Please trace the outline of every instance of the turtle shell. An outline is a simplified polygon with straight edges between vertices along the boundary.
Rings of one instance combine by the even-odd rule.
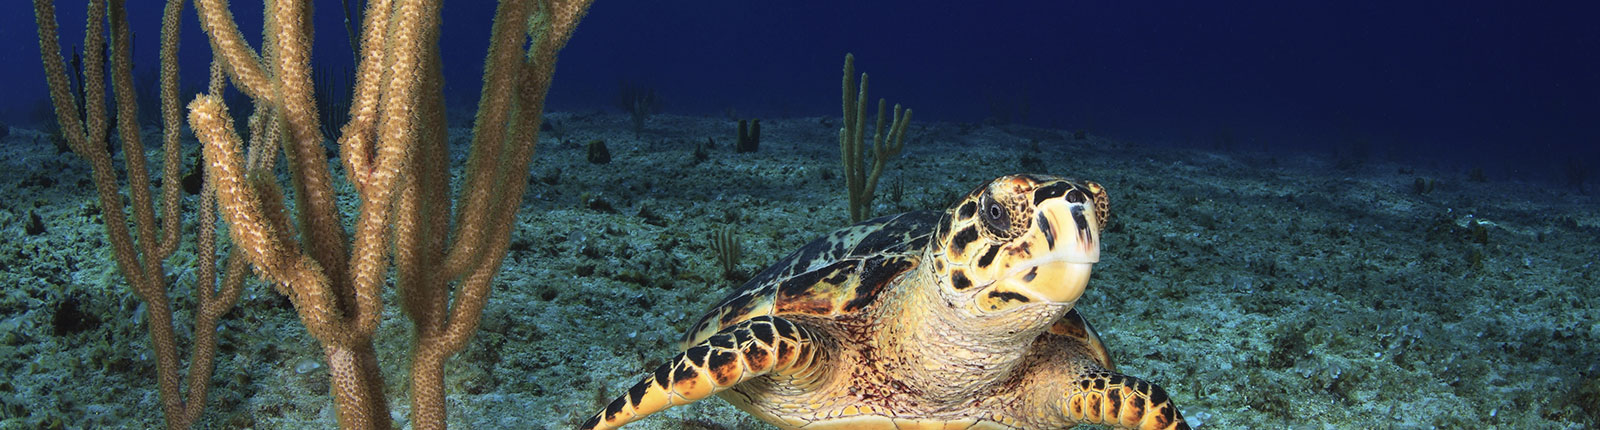
[[[924,211],[884,216],[843,228],[811,242],[760,272],[713,307],[685,334],[682,345],[686,347],[699,343],[725,328],[757,316],[802,314],[815,317],[832,318],[854,314],[872,306],[887,289],[896,287],[904,275],[917,267],[941,217],[940,212]]]

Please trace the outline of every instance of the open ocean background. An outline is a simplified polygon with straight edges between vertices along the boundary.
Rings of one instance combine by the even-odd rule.
[[[844,52],[854,52],[860,69],[873,74],[872,93],[916,108],[919,120],[959,122],[1000,121],[1089,132],[1161,145],[1371,157],[1468,169],[1477,167],[1498,178],[1564,184],[1563,169],[1574,159],[1592,170],[1600,161],[1600,26],[1600,2],[1404,1],[1274,2],[1000,2],[984,5],[961,2],[689,2],[597,1],[564,52],[549,100],[550,111],[609,109],[623,82],[659,91],[665,113],[720,116],[731,109],[747,116],[794,117],[837,113],[838,72]],[[16,125],[39,121],[36,107],[45,96],[28,2],[15,1],[0,8],[0,60],[11,65],[0,72],[9,89],[0,104],[0,119]],[[445,62],[452,105],[474,105],[493,2],[463,1],[448,3],[444,13]],[[334,70],[351,64],[340,1],[318,1],[315,62]],[[160,2],[132,2],[137,62],[153,72],[157,50]],[[189,7],[184,32],[184,80],[199,84],[205,77],[204,39]],[[81,40],[82,4],[59,4],[64,46]],[[245,1],[232,4],[247,39],[259,35],[260,10]]]

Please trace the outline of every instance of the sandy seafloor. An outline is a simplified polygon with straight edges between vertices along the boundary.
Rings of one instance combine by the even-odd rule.
[[[1466,171],[1319,156],[1174,149],[1031,127],[916,122],[904,154],[892,160],[880,188],[875,214],[936,207],[998,175],[1027,171],[1091,179],[1106,185],[1114,202],[1102,260],[1080,309],[1097,326],[1122,371],[1162,384],[1200,428],[1483,428],[1532,429],[1591,428],[1600,422],[1600,267],[1600,202],[1569,188],[1499,179],[1492,165],[1485,181],[1472,181]],[[552,113],[563,132],[544,133],[507,261],[474,342],[447,367],[450,423],[457,428],[570,428],[672,353],[682,330],[734,286],[723,278],[708,243],[714,230],[730,225],[744,245],[743,272],[751,273],[846,221],[844,184],[838,169],[837,118],[766,119],[759,153],[733,154],[734,123],[725,118],[656,115],[637,138],[622,115]],[[0,428],[155,428],[162,425],[142,307],[117,274],[101,228],[86,164],[74,154],[61,154],[37,132],[16,129],[0,146],[0,215],[4,244],[0,268]],[[334,428],[321,353],[282,296],[255,282],[225,321],[208,410],[199,428]],[[395,417],[406,425],[408,327],[391,294],[378,342]],[[661,413],[629,429],[769,429],[717,399]],[[186,249],[172,260],[181,333],[188,332],[192,257]],[[584,142],[604,138],[613,156],[608,165],[586,163]],[[704,162],[693,163],[693,148],[710,137],[718,142]],[[23,227],[31,211],[39,215],[48,231],[29,236]],[[1487,243],[1476,243],[1468,222],[1484,222]],[[1431,194],[1414,192],[1417,177],[1438,181]],[[898,199],[889,190],[895,181],[904,185]]]

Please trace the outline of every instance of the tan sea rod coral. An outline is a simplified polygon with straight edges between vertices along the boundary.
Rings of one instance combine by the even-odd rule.
[[[188,122],[202,146],[206,173],[197,224],[197,304],[192,355],[184,385],[164,266],[180,240],[181,205],[175,181],[163,181],[159,219],[151,195],[131,81],[131,38],[123,0],[90,0],[84,51],[101,52],[110,33],[111,80],[115,95],[134,230],[119,204],[105,210],[105,228],[118,265],[134,292],[149,304],[151,336],[163,409],[170,429],[190,428],[203,413],[213,360],[216,320],[237,302],[246,265],[290,297],[303,323],[324,349],[341,428],[392,428],[373,344],[391,268],[402,309],[415,325],[411,367],[411,424],[420,430],[445,427],[443,364],[471,339],[508,245],[511,224],[521,200],[557,55],[590,4],[590,0],[504,0],[496,9],[469,159],[460,191],[452,196],[438,42],[441,0],[374,0],[367,2],[348,122],[339,129],[340,160],[358,198],[353,231],[346,231],[324,152],[311,76],[311,3],[307,0],[266,0],[263,44],[257,51],[246,43],[224,0],[194,1],[214,57],[209,89],[189,103]],[[62,131],[71,149],[89,160],[101,202],[121,202],[117,174],[109,153],[103,57],[87,55],[81,113],[62,59],[53,0],[35,0],[41,55]],[[168,0],[162,26],[163,178],[177,178],[180,155],[176,49],[182,0]],[[220,94],[230,84],[253,99],[248,143],[241,137]],[[219,256],[211,221],[220,215],[233,245],[222,282],[212,273]],[[285,157],[293,202],[287,202],[271,166],[280,149]]]

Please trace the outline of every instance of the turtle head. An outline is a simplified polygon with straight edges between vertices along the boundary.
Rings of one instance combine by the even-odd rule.
[[[1085,290],[1093,264],[1099,261],[1100,235],[1108,215],[1108,197],[1101,185],[1091,182],[1037,175],[1012,175],[996,179],[970,192],[947,211],[938,229],[935,270],[950,295],[967,304],[973,311],[984,313],[995,312],[1035,303],[1072,305]]]

